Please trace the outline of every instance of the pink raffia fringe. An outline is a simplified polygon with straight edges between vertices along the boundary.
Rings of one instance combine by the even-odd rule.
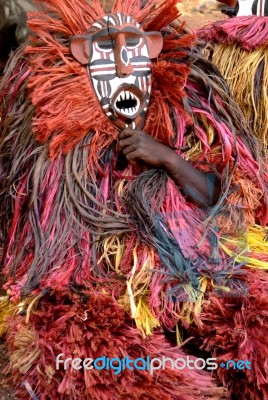
[[[246,50],[251,51],[262,46],[268,45],[268,17],[250,16],[244,17],[237,17],[219,21],[205,26],[198,30],[198,37],[203,40],[209,41],[215,43],[231,44],[232,43],[239,43],[242,48]]]

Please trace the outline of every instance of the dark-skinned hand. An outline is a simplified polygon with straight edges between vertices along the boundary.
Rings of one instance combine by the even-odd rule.
[[[162,144],[146,133],[142,131],[126,128],[119,134],[118,149],[122,151],[129,163],[133,164],[138,160],[143,162],[153,167],[159,168],[163,168],[165,165],[167,160],[174,154],[173,150],[166,146]]]

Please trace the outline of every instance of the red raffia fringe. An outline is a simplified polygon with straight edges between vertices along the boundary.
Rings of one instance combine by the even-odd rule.
[[[74,295],[60,291],[51,295],[47,295],[41,299],[38,312],[33,312],[27,325],[23,316],[13,316],[10,320],[10,328],[7,338],[9,349],[12,354],[11,365],[13,382],[24,379],[35,392],[39,399],[62,400],[68,399],[77,400],[106,400],[110,399],[123,400],[157,399],[170,400],[198,400],[202,398],[209,400],[225,399],[226,390],[217,386],[217,382],[207,372],[196,370],[185,369],[181,371],[171,368],[170,362],[166,363],[167,368],[152,376],[149,371],[135,370],[133,371],[126,369],[116,376],[112,370],[75,370],[71,368],[64,369],[62,364],[56,370],[56,355],[63,353],[62,358],[90,358],[94,359],[104,356],[111,358],[116,357],[121,359],[127,356],[132,359],[149,356],[153,358],[165,356],[173,359],[186,357],[180,349],[169,344],[161,332],[143,339],[140,332],[135,328],[131,327],[132,323],[130,319],[111,297],[95,290]],[[20,400],[28,400],[29,396],[24,387],[18,387],[16,394]]]
[[[245,279],[248,286],[248,293],[243,297],[218,297],[212,293],[208,301],[204,302],[201,316],[202,328],[198,330],[198,334],[201,334],[202,348],[208,351],[212,352],[213,357],[217,358],[219,363],[223,362],[225,363],[229,360],[248,360],[251,364],[251,369],[238,370],[222,368],[218,369],[218,374],[223,383],[240,399],[246,399],[263,400],[268,398],[268,377],[267,373],[268,369],[268,274],[264,271],[247,270],[247,274],[239,279]]]

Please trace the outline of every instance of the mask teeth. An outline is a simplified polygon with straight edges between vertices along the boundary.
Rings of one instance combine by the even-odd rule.
[[[136,99],[137,103],[135,107],[127,108],[122,108],[121,110],[117,108],[118,110],[118,111],[122,112],[126,115],[130,115],[128,116],[134,115],[137,111],[140,105],[140,102],[138,98],[132,93],[128,91],[125,91],[119,95],[116,100],[116,102],[119,101],[124,101]]]
[[[124,91],[123,94],[123,98],[125,101],[130,99],[130,95],[129,91]]]

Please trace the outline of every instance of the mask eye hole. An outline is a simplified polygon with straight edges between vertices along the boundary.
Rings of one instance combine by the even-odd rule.
[[[132,49],[137,48],[140,44],[142,40],[142,38],[138,37],[130,37],[126,38],[126,44],[127,48]]]
[[[107,39],[102,41],[96,42],[96,45],[99,50],[108,52],[114,49],[115,47],[115,41],[112,39]]]

